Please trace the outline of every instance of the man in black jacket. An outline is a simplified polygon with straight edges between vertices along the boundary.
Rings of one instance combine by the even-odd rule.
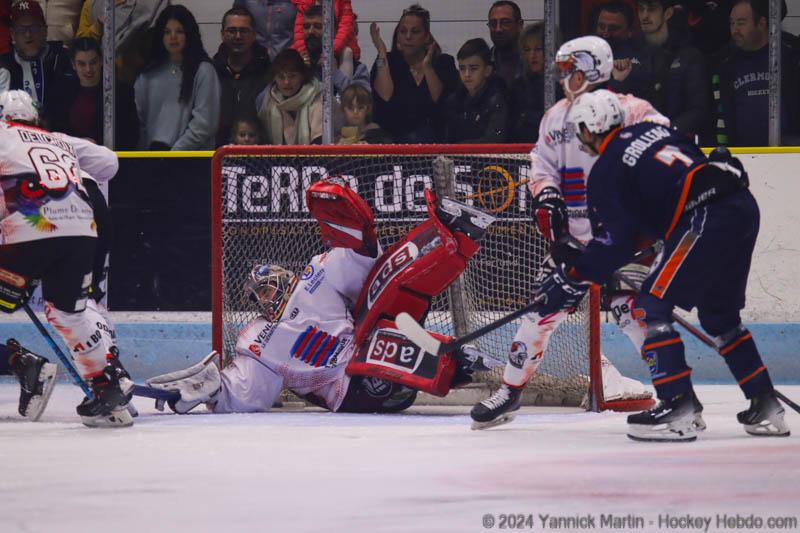
[[[673,126],[683,133],[692,135],[701,133],[706,122],[709,106],[708,74],[704,58],[698,50],[688,45],[681,36],[670,33],[669,22],[674,13],[673,0],[639,0],[637,4],[642,34],[632,42],[633,50],[630,67],[624,72],[615,72],[610,86],[617,92],[629,93],[649,101],[653,106],[670,119]]]
[[[42,10],[37,2],[23,1],[15,4],[11,10],[13,51],[0,57],[0,91],[19,89],[26,91],[38,105],[45,122],[59,108],[60,90],[65,86],[65,80],[72,80],[74,76],[69,56],[60,41],[46,42],[47,28]]]
[[[712,79],[716,107],[715,140],[718,144],[732,146],[764,146],[769,144],[769,35],[768,25],[769,7],[768,0],[736,0],[730,13],[731,35],[731,46],[722,53],[720,58],[716,61]],[[784,41],[781,54],[782,130],[784,137],[797,134],[800,129],[800,107],[797,96],[800,86],[800,75],[798,67],[798,58],[791,42]],[[796,141],[784,138],[785,145]]]
[[[269,82],[269,69],[271,63],[266,49],[256,42],[256,34],[252,15],[244,7],[234,7],[225,13],[222,20],[222,43],[213,60],[221,85],[220,124],[217,136],[217,145],[227,144],[230,140],[231,129],[236,119],[256,116],[256,96],[263,91]]]

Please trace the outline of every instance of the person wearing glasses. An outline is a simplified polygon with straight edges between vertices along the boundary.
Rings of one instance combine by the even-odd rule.
[[[244,7],[234,7],[226,12],[223,17],[221,30],[222,42],[213,59],[221,87],[220,114],[220,125],[217,135],[217,145],[225,144],[228,140],[231,129],[238,119],[255,116],[256,112],[255,102],[257,95],[265,89],[269,82],[270,59],[267,50],[257,42],[253,15]]]
[[[430,13],[417,3],[404,10],[395,32],[391,51],[387,52],[387,47],[380,34],[377,24],[373,22],[370,27],[371,37],[378,53],[371,74],[376,120],[398,143],[429,143],[441,141],[443,137],[444,101],[458,84],[458,74],[453,56],[442,53],[430,31]]]
[[[149,150],[213,150],[219,121],[220,93],[220,84],[211,60],[204,50],[197,22],[189,10],[183,5],[169,5],[158,17],[153,33],[151,60],[134,85],[136,105],[140,121],[140,147]]]
[[[495,67],[495,74],[503,80],[509,88],[514,80],[524,73],[523,63],[519,45],[519,40],[524,24],[519,6],[515,2],[506,0],[498,0],[492,5],[488,14],[487,25],[490,31],[490,36],[493,46],[491,50],[493,63]]]
[[[60,106],[60,87],[75,77],[67,51],[59,41],[46,42],[47,27],[42,9],[38,3],[31,1],[24,1],[13,4],[10,14],[13,51],[0,57],[0,92],[13,89],[18,89],[26,91],[38,107],[43,121],[48,124],[51,117]]]

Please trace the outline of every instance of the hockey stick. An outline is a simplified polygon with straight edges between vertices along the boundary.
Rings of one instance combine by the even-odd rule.
[[[452,351],[513,321],[535,310],[542,301],[538,298],[531,303],[514,312],[484,326],[464,336],[448,342],[442,342],[435,338],[407,313],[403,312],[398,314],[395,321],[399,329],[413,342],[427,352],[436,355]],[[638,261],[655,253],[655,246],[650,246],[634,255],[631,262]],[[628,283],[623,278],[619,280]]]
[[[33,323],[59,359],[65,368],[75,384],[79,386],[90,401],[93,397],[92,392],[73,366],[71,362],[63,352],[35,314],[26,302],[22,307]]]
[[[75,384],[81,388],[85,396],[91,401],[93,398],[93,393],[84,380],[80,376],[70,360],[64,353],[46,329],[27,303],[22,306],[33,323],[57,356]],[[130,401],[126,408],[133,418],[138,416],[138,411]]]
[[[448,342],[443,342],[435,338],[426,330],[408,313],[402,312],[397,315],[395,321],[399,329],[415,344],[427,352],[436,355],[451,352],[470,342],[495,330],[535,310],[540,305],[541,301],[538,299],[516,311],[482,327],[464,336]]]

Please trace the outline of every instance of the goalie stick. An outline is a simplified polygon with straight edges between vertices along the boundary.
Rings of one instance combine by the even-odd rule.
[[[398,314],[395,320],[398,327],[409,339],[427,352],[435,355],[439,355],[453,351],[476,339],[489,333],[531,312],[535,311],[542,301],[538,298],[529,304],[464,336],[448,342],[442,342],[432,336],[412,317],[407,313],[403,312]],[[630,262],[635,262],[655,254],[655,244],[636,253]],[[630,283],[624,279],[617,278],[621,282]]]

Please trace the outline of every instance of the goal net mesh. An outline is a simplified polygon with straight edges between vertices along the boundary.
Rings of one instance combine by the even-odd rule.
[[[226,361],[232,357],[240,329],[258,314],[243,292],[243,285],[254,264],[275,262],[299,274],[312,256],[324,252],[316,222],[309,215],[305,202],[305,190],[315,181],[327,176],[340,176],[367,201],[375,213],[377,236],[384,250],[428,217],[422,192],[425,187],[488,211],[497,216],[460,279],[434,300],[425,324],[429,330],[461,336],[529,303],[535,277],[546,253],[546,243],[538,236],[530,218],[529,157],[527,153],[461,153],[436,150],[432,147],[409,147],[407,153],[359,153],[355,146],[337,152],[329,146],[315,154],[307,148],[292,154],[290,146],[282,152],[237,153],[226,148],[219,160],[213,194],[217,240],[214,245],[221,270],[221,285],[216,293],[214,324],[221,337],[219,349]],[[588,388],[589,364],[589,298],[553,335],[535,377],[525,390],[526,403],[557,405],[580,405]],[[476,340],[478,350],[506,360],[518,325],[517,321]],[[475,374],[475,381],[493,389],[500,385],[502,368]]]

